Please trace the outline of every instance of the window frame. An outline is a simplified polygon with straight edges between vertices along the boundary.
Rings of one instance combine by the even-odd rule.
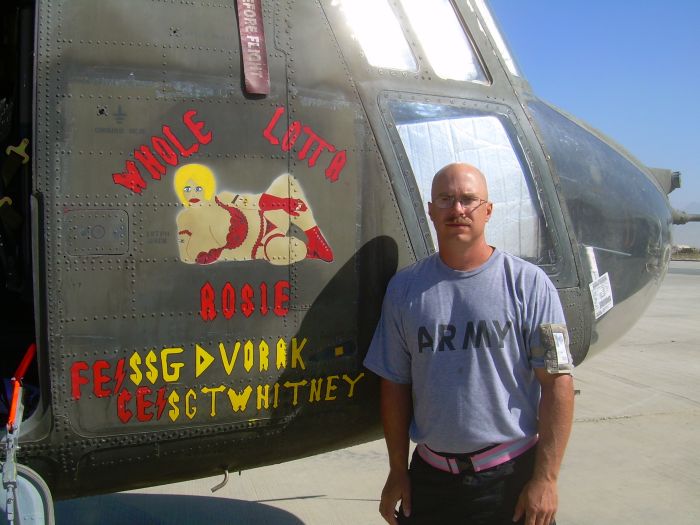
[[[443,76],[436,70],[435,66],[430,57],[431,55],[425,47],[425,42],[421,34],[416,28],[411,17],[402,0],[396,0],[396,9],[400,10],[402,18],[406,20],[406,30],[410,32],[413,37],[410,44],[413,47],[419,48],[422,54],[419,54],[420,60],[419,69],[423,68],[427,69],[441,81],[465,83],[483,85],[487,86],[492,84],[493,80],[477,45],[459,9],[453,0],[444,0],[450,5],[456,22],[461,29],[464,36],[466,45],[470,48],[474,66],[478,69],[477,73],[484,78],[466,79],[456,79]]]
[[[538,265],[552,278],[562,275],[565,267],[566,254],[562,243],[566,238],[556,225],[543,184],[528,153],[525,136],[512,110],[506,105],[479,101],[391,91],[384,91],[379,95],[378,106],[400,169],[398,173],[390,172],[395,194],[406,228],[417,258],[421,258],[435,252],[437,247],[433,243],[424,201],[419,189],[408,154],[403,145],[391,107],[393,103],[416,104],[425,104],[445,107],[456,113],[462,112],[465,117],[470,115],[497,117],[510,141],[515,156],[527,181],[534,188],[532,203],[544,221],[543,225],[549,237],[553,261]]]

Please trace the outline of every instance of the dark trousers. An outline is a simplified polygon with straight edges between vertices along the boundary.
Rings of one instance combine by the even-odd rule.
[[[409,525],[450,525],[454,524],[475,525],[511,525],[515,507],[523,487],[530,479],[533,472],[536,446],[516,458],[491,469],[477,473],[470,471],[454,474],[436,469],[428,464],[414,451],[409,470],[412,490],[412,512],[409,518],[404,518],[402,508],[399,512],[399,523]],[[518,523],[524,524],[524,516]]]

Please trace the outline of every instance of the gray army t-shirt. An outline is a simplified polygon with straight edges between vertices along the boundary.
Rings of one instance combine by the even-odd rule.
[[[532,357],[532,349],[540,345],[540,324],[566,323],[557,291],[545,273],[538,267],[496,249],[487,262],[473,271],[456,271],[445,265],[436,253],[398,272],[389,283],[382,309],[382,314],[364,363],[367,368],[393,382],[412,385],[414,412],[409,435],[414,442],[426,444],[435,451],[462,453],[536,434],[540,388],[532,367],[544,367],[544,359]]]

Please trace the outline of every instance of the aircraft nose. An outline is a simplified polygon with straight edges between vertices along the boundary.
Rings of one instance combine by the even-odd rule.
[[[607,274],[611,289],[606,292],[614,307],[605,313],[596,312],[594,304],[588,307],[592,314],[591,351],[600,350],[622,335],[636,322],[653,298],[667,269],[670,258],[672,213],[665,190],[646,167],[616,144],[582,123],[576,122],[539,100],[529,102],[528,109],[538,129],[543,148],[550,159],[549,165],[566,218],[567,226],[579,261],[578,278],[581,294],[591,298],[596,279]],[[670,171],[668,187],[674,185],[674,177]]]

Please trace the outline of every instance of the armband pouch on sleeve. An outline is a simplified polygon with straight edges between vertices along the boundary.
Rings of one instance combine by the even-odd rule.
[[[533,350],[533,357],[543,357],[547,372],[551,374],[571,373],[574,367],[573,360],[569,348],[569,338],[567,329],[564,324],[541,324],[539,328],[541,346]]]

